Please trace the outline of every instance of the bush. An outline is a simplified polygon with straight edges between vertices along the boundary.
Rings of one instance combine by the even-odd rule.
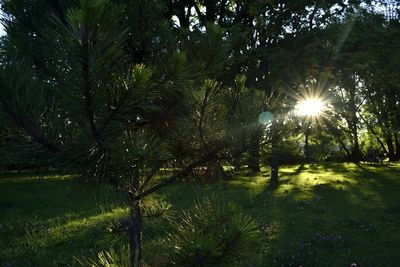
[[[172,222],[173,230],[166,239],[163,240],[161,245],[166,247],[164,266],[231,266],[237,264],[241,266],[252,253],[255,253],[255,244],[258,234],[257,225],[253,219],[240,213],[234,205],[226,203],[214,195],[197,200],[192,210],[184,212],[175,222]]]

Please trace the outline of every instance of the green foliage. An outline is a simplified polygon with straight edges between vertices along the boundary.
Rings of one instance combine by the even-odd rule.
[[[143,218],[145,221],[153,219],[157,220],[159,222],[165,220],[173,220],[176,214],[173,208],[171,203],[162,200],[157,198],[152,198],[151,197],[144,199],[141,204],[141,207],[143,211]],[[126,215],[113,219],[107,227],[107,232],[108,232],[104,238],[108,244],[117,244],[124,241],[129,233],[130,219],[129,214],[124,214]]]
[[[178,266],[218,266],[245,263],[256,252],[249,249],[256,242],[258,233],[256,222],[249,217],[242,214],[238,210],[232,203],[226,203],[220,198],[215,195],[208,197],[204,197],[196,202],[193,208],[189,211],[184,212],[177,220],[173,220],[173,230],[161,244],[167,246],[166,256],[168,260],[167,266],[173,265]]]
[[[76,261],[75,266],[79,266],[102,267],[130,267],[129,246],[122,246],[119,250],[111,249],[107,251],[102,251],[98,253],[96,259],[75,259]]]

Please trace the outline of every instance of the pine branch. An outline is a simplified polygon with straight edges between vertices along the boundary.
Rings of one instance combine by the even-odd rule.
[[[56,153],[61,151],[61,148],[54,144],[48,141],[44,134],[38,125],[35,124],[29,117],[19,114],[14,110],[11,107],[7,100],[3,98],[2,104],[2,108],[4,112],[10,116],[10,118],[30,136],[31,136],[34,141],[51,152]]]
[[[219,152],[226,148],[231,144],[227,141],[222,141],[220,145],[215,147],[215,148],[199,159],[190,164],[179,172],[160,182],[151,188],[137,195],[129,193],[133,201],[137,201],[158,190],[178,180],[188,176],[195,168],[204,164],[216,158]]]
[[[63,12],[61,7],[60,4],[59,0],[52,0],[51,3],[53,7],[57,14],[57,15],[62,23],[67,27],[68,23]]]
[[[92,93],[90,71],[89,61],[90,62],[89,48],[87,32],[84,29],[82,41],[82,61],[81,63],[83,79],[84,83],[83,90],[85,106],[86,114],[91,128],[92,134],[100,148],[103,149],[104,147],[104,141],[100,133],[97,128],[95,121],[93,108],[92,97]]]
[[[112,110],[102,124],[98,129],[99,132],[101,133],[108,126],[118,113],[121,108],[123,107],[127,100],[129,96],[129,90],[127,90],[118,100],[115,108],[113,109]]]

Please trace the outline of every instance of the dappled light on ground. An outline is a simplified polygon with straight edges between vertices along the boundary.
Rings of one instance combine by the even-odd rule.
[[[400,242],[399,228],[398,223],[400,219],[399,212],[400,208],[398,192],[400,188],[398,177],[400,170],[398,165],[384,167],[380,166],[350,164],[307,164],[294,167],[290,166],[281,168],[280,179],[280,186],[276,189],[270,189],[268,185],[269,175],[261,174],[257,177],[239,176],[227,182],[227,186],[205,189],[211,191],[216,190],[229,199],[236,203],[240,203],[243,209],[256,218],[260,225],[264,241],[262,254],[264,255],[258,266],[297,266],[301,265],[310,266],[345,266],[355,263],[365,266],[394,266],[400,260],[400,256],[395,249],[382,249],[387,246],[396,247]],[[170,197],[178,202],[194,194],[193,191],[182,193],[174,190]],[[197,187],[189,190],[193,190],[197,193],[205,194],[204,189]],[[270,170],[264,168],[262,173]]]
[[[302,165],[282,167],[280,174],[280,185],[277,189],[268,188],[269,168],[263,168],[259,176],[248,176],[244,173],[240,173],[229,180],[219,182],[213,185],[202,186],[190,184],[181,184],[162,190],[158,197],[171,202],[176,212],[190,207],[195,199],[211,193],[215,193],[236,205],[245,213],[253,217],[258,225],[262,242],[253,248],[260,256],[251,263],[255,266],[346,266],[356,262],[360,266],[395,266],[400,260],[397,250],[400,240],[400,203],[398,193],[400,189],[400,165],[381,166],[348,164],[307,164]],[[75,189],[71,180],[67,177],[33,177],[29,174],[3,174],[0,179],[0,203],[2,214],[0,218],[0,258],[14,266],[56,266],[62,263],[71,263],[73,256],[89,255],[109,247],[109,241],[98,239],[105,233],[110,222],[126,215],[126,210],[110,188],[105,187],[83,194]],[[158,241],[164,237],[169,228],[165,220],[146,220],[144,235],[146,242],[146,261],[150,263],[157,257],[160,250]]]

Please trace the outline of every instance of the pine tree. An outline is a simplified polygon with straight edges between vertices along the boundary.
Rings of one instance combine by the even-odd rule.
[[[177,47],[179,43],[169,21],[165,19],[165,6],[155,1],[130,1],[82,0],[66,4],[56,1],[23,2],[10,0],[4,2],[5,19],[7,34],[2,43],[2,62],[0,74],[1,89],[0,93],[1,123],[11,140],[2,147],[0,158],[9,159],[11,155],[15,163],[20,163],[24,157],[30,158],[30,164],[78,170],[83,179],[111,183],[125,196],[130,212],[130,266],[143,266],[142,236],[143,199],[159,189],[189,174],[198,166],[202,166],[215,159],[220,151],[227,147],[228,141],[223,132],[208,137],[215,137],[207,142],[213,146],[205,147],[200,142],[188,140],[191,157],[183,157],[177,148],[176,140],[197,121],[194,108],[188,108],[183,115],[179,113],[199,99],[190,89],[203,91],[201,84],[207,85],[207,75],[197,75],[199,70],[191,67],[185,51]],[[161,166],[168,166],[177,160],[182,160],[186,163],[170,176],[160,180],[153,177]],[[210,69],[204,69],[202,73],[216,70],[216,63],[211,62]],[[207,90],[215,91],[219,84],[212,82]],[[205,68],[197,58],[199,66]],[[203,107],[209,110],[208,104]]]

